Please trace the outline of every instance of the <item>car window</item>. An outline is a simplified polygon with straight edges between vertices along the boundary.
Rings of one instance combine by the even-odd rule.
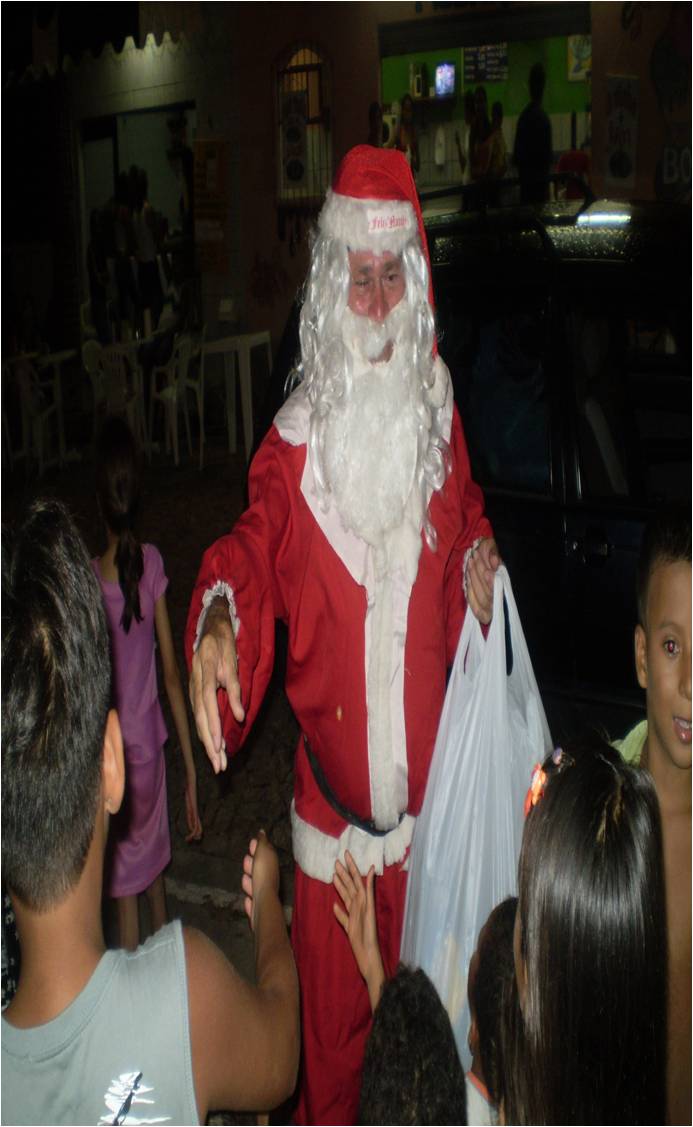
[[[647,309],[625,303],[607,313],[588,305],[574,309],[569,316],[569,334],[573,361],[581,494],[585,499],[616,498],[636,504],[652,505],[684,500],[690,497],[691,463],[691,409],[690,338],[676,309],[658,308],[653,301]]]
[[[472,297],[469,284],[461,288],[439,285],[437,291],[438,303],[439,350],[450,369],[457,403],[462,417],[475,479],[482,485],[535,493],[549,493],[551,486],[548,406],[546,390],[546,359],[548,335],[548,301],[540,295],[519,301],[516,290],[512,301],[495,295],[486,303]]]

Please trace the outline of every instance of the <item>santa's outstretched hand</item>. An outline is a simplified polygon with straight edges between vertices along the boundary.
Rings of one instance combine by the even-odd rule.
[[[481,540],[471,552],[466,568],[466,594],[468,604],[477,619],[484,625],[490,624],[493,610],[493,598],[494,574],[502,562],[495,540],[487,537]]]
[[[242,704],[235,641],[226,599],[219,597],[213,600],[207,612],[199,646],[193,656],[189,686],[190,699],[199,737],[216,773],[227,768],[227,759],[217,699],[217,690],[220,686],[226,690],[233,716],[241,724],[245,718],[245,711]]]

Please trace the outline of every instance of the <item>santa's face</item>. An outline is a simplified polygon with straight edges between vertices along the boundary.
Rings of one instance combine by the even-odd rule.
[[[405,290],[405,283],[401,260],[388,252],[379,257],[370,251],[349,251],[348,255],[350,276],[348,306],[356,314],[380,322],[390,313],[403,297]]]
[[[348,252],[350,277],[348,299],[348,308],[357,316],[366,318],[373,322],[372,342],[380,341],[375,352],[369,352],[368,358],[374,363],[389,361],[392,355],[393,343],[384,331],[383,323],[405,294],[405,281],[401,260],[389,252],[379,256],[368,250]]]

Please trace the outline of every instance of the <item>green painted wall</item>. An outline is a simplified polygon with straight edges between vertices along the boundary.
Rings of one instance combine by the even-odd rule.
[[[566,37],[552,37],[546,39],[508,43],[508,79],[504,83],[485,83],[489,108],[496,99],[502,103],[505,115],[518,115],[529,101],[528,82],[529,71],[533,63],[539,61],[543,63],[547,77],[543,105],[548,113],[568,113],[572,111],[584,111],[591,98],[589,82],[569,82],[567,76],[568,69]],[[428,85],[433,85],[436,64],[443,61],[453,61],[456,65],[456,100],[453,111],[453,118],[462,118],[463,104],[461,84],[463,77],[463,47],[455,47],[448,50],[382,58],[381,63],[382,99],[384,103],[400,100],[409,87],[409,66],[412,62],[426,65]]]

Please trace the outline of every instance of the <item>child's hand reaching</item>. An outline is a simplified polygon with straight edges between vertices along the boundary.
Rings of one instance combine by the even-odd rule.
[[[263,895],[268,889],[277,896],[279,891],[279,865],[276,852],[262,829],[257,837],[250,841],[248,854],[244,857],[243,866],[242,888],[245,894],[244,906],[252,929],[255,931],[258,907]]]
[[[186,818],[189,832],[185,839],[187,843],[201,840],[203,832],[198,810],[196,776],[186,777],[185,794]]]
[[[343,903],[344,909],[336,902],[333,906],[334,914],[346,933],[350,943],[359,969],[366,982],[373,1012],[377,1006],[385,977],[379,946],[375,913],[374,890],[375,869],[371,866],[365,881],[348,850],[345,854],[346,867],[337,860],[333,882]]]

